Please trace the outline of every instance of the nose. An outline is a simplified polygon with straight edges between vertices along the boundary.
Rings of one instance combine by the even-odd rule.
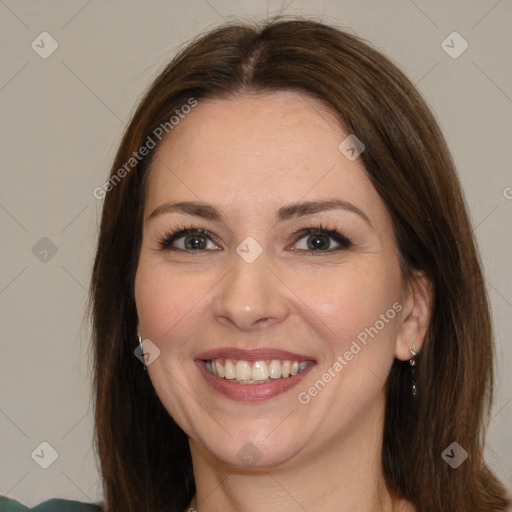
[[[290,306],[287,296],[287,288],[277,277],[269,267],[265,258],[261,256],[254,262],[248,263],[237,256],[234,265],[216,289],[217,293],[212,302],[213,312],[218,321],[226,325],[234,326],[242,331],[253,331],[262,327],[280,323],[286,319],[289,314]]]

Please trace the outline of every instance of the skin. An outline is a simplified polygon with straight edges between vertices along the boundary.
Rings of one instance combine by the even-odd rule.
[[[151,340],[162,352],[147,369],[155,389],[165,408],[189,436],[198,495],[189,505],[201,511],[369,511],[414,510],[411,504],[390,495],[384,483],[380,458],[385,401],[384,383],[394,359],[410,360],[410,347],[421,349],[429,318],[430,298],[428,281],[418,272],[408,284],[402,281],[392,223],[384,204],[365,173],[361,157],[351,162],[337,148],[347,135],[334,115],[319,101],[292,91],[259,95],[247,93],[234,99],[203,99],[158,147],[146,193],[145,217],[135,293],[141,337]],[[235,402],[209,388],[193,361],[200,352],[221,347],[275,348],[311,356],[317,364],[299,385],[279,396],[263,402]],[[298,394],[308,390],[349,347],[358,334],[374,324],[396,302],[403,307],[306,406],[298,402]],[[201,227],[216,235],[204,251],[162,251],[159,244],[177,225]],[[358,207],[368,218],[369,223],[353,212],[338,208],[276,222],[276,211],[294,202],[339,199]],[[172,211],[149,218],[162,203],[198,200],[216,205],[224,220],[214,220]],[[300,239],[293,232],[321,225],[351,239],[352,247],[335,251],[336,241],[322,238],[326,252],[308,250],[308,235]],[[235,250],[248,235],[254,238],[264,251],[253,263],[246,263]],[[246,467],[236,455],[249,442],[262,456],[255,466]]]

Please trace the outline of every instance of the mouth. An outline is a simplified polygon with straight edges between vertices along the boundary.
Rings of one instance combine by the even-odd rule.
[[[313,364],[313,361],[297,361],[273,359],[274,360],[260,360],[252,362],[245,360],[237,360],[220,358],[216,358],[211,360],[206,360],[206,370],[213,375],[233,382],[247,384],[262,384],[270,382],[277,379],[286,379],[294,376],[300,373]]]
[[[248,351],[237,349],[221,349],[199,355],[195,361],[207,383],[215,390],[233,400],[242,401],[258,401],[270,399],[287,391],[299,383],[304,377],[317,363],[313,358],[279,350],[257,349]]]

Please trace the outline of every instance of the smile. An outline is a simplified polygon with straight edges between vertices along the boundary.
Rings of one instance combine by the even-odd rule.
[[[245,384],[264,384],[276,379],[285,379],[300,373],[313,363],[313,361],[294,361],[286,360],[282,361],[277,359],[269,360],[251,361],[216,358],[216,359],[206,361],[206,370],[216,376],[228,380]]]
[[[313,357],[275,349],[259,348],[248,350],[236,348],[220,348],[198,354],[195,359],[195,363],[208,386],[216,392],[232,400],[239,401],[264,401],[281,395],[299,384],[317,365],[316,361]]]

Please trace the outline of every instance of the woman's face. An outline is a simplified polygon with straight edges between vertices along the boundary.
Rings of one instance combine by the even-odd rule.
[[[157,150],[147,190],[142,244],[135,288],[140,331],[147,351],[161,351],[147,369],[160,401],[197,447],[210,457],[237,466],[285,466],[347,442],[383,421],[384,385],[394,358],[407,359],[407,343],[403,338],[402,305],[405,298],[391,221],[384,204],[367,177],[353,142],[347,136],[334,116],[317,100],[290,91],[261,95],[244,95],[234,99],[202,100],[173,130]]]

